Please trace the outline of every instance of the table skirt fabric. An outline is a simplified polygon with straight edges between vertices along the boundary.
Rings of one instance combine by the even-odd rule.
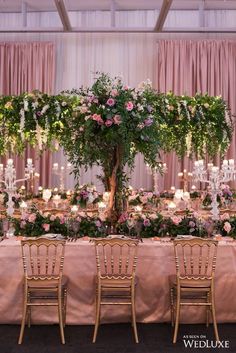
[[[175,274],[174,252],[173,243],[164,243],[148,239],[139,244],[137,272],[138,281],[136,291],[136,305],[137,321],[145,323],[160,322],[170,322],[169,276]],[[94,245],[86,241],[80,240],[76,242],[66,244],[64,272],[68,279],[67,324],[94,324],[95,310],[95,281],[96,273],[95,250]],[[23,291],[23,271],[20,242],[14,239],[10,239],[0,242],[0,324],[13,324],[20,323],[22,317]],[[217,260],[215,286],[216,314],[218,323],[236,322],[236,242],[219,244]],[[131,315],[129,306],[108,306],[102,308],[101,317],[103,322],[129,322]],[[54,307],[32,308],[32,323],[49,324],[58,323],[57,311]],[[186,307],[181,310],[181,323],[200,323],[205,322],[206,314],[204,308],[194,307]]]

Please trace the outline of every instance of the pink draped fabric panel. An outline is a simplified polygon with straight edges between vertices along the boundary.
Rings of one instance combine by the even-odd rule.
[[[0,43],[0,94],[7,95],[23,93],[25,91],[39,90],[48,93],[52,93],[54,89],[55,73],[55,49],[53,43],[45,42],[35,42],[29,43],[20,42],[16,43]],[[36,171],[40,173],[40,183],[44,186],[49,186],[51,182],[51,173],[47,173],[51,168],[51,154],[49,151],[45,151],[41,156],[35,149],[28,147],[25,152],[24,156],[14,156],[14,161],[17,172],[17,177],[22,177],[24,174],[24,169],[27,158],[33,158]]]
[[[157,60],[155,72],[155,86],[161,92],[165,92],[172,91],[176,94],[180,95],[185,94],[190,95],[194,95],[198,92],[205,93],[215,96],[220,95],[227,101],[232,113],[235,114],[236,110],[236,41],[226,40],[159,40],[157,43]],[[185,169],[192,172],[193,162],[187,157],[180,161],[173,152],[164,156],[164,160],[169,167],[169,171],[161,181],[160,189],[164,188],[166,189],[173,185],[180,187],[180,184],[177,173]],[[235,158],[236,154],[236,133],[235,131],[231,145],[226,156],[228,158]],[[214,162],[219,165],[219,158],[216,158]]]

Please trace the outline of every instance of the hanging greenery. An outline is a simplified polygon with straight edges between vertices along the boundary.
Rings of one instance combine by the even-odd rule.
[[[104,174],[103,179],[106,189],[111,192],[109,207],[110,215],[115,209],[114,220],[119,216],[122,200],[122,188],[125,175],[124,168],[126,164],[133,167],[136,154],[141,151],[146,162],[152,167],[159,166],[158,155],[161,150],[168,151],[175,150],[178,156],[190,155],[204,156],[206,152],[212,157],[218,153],[224,154],[230,142],[232,134],[232,122],[225,101],[220,97],[214,97],[198,94],[193,97],[183,96],[176,96],[172,93],[164,94],[156,92],[151,86],[151,81],[144,82],[134,89],[125,85],[119,77],[113,79],[105,74],[99,74],[93,85],[88,88],[64,92],[56,96],[51,96],[39,92],[27,93],[17,96],[5,96],[0,98],[0,155],[9,151],[22,152],[27,142],[42,149],[55,146],[55,141],[59,141],[69,159],[73,163],[75,175],[79,175],[79,170],[82,165],[86,167],[96,164],[101,166]]]

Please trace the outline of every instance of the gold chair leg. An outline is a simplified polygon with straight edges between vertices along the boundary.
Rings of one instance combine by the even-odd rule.
[[[214,329],[215,337],[217,342],[219,342],[219,338],[217,324],[216,320],[215,307],[214,292],[213,290],[211,293],[211,304],[212,302],[211,308],[212,314],[212,318]]]
[[[32,327],[31,326],[31,306],[28,306],[27,310],[27,314],[28,328]],[[28,303],[30,303],[30,292],[28,292]]]
[[[137,330],[136,317],[135,306],[135,302],[134,291],[132,291],[131,296],[131,301],[132,319],[134,334],[136,344],[137,343],[139,343],[138,335]]]
[[[210,306],[206,306],[206,326],[209,327],[209,318],[210,310]],[[207,294],[207,303],[209,303],[209,291]]]
[[[18,344],[22,344],[22,343],[24,332],[26,322],[27,308],[27,289],[25,289],[24,297],[23,310],[21,326],[19,340],[18,339]]]
[[[174,332],[173,343],[176,343],[177,339],[179,323],[180,311],[180,292],[178,288],[177,292],[176,309],[175,325]]]
[[[100,314],[101,298],[101,288],[99,287],[97,291],[96,298],[96,312],[95,325],[93,339],[93,343],[97,342],[96,341],[98,331],[98,327],[100,322]]]
[[[61,340],[62,344],[65,344],[64,330],[63,319],[63,314],[62,309],[63,311],[62,304],[62,298],[61,293],[59,290],[58,297],[58,308],[59,324],[60,328]]]
[[[66,316],[67,300],[67,290],[68,289],[64,288],[63,299],[63,324],[65,328],[66,322]]]
[[[170,291],[170,295],[171,311],[171,326],[174,327],[174,290],[172,287]]]

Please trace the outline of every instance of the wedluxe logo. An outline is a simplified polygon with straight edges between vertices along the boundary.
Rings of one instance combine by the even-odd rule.
[[[224,348],[227,349],[229,348],[229,341],[224,341],[226,340],[220,341],[216,341],[207,339],[205,335],[184,335],[183,338],[184,347],[186,348],[197,349],[207,349],[205,348],[213,349],[211,348],[220,349]]]

